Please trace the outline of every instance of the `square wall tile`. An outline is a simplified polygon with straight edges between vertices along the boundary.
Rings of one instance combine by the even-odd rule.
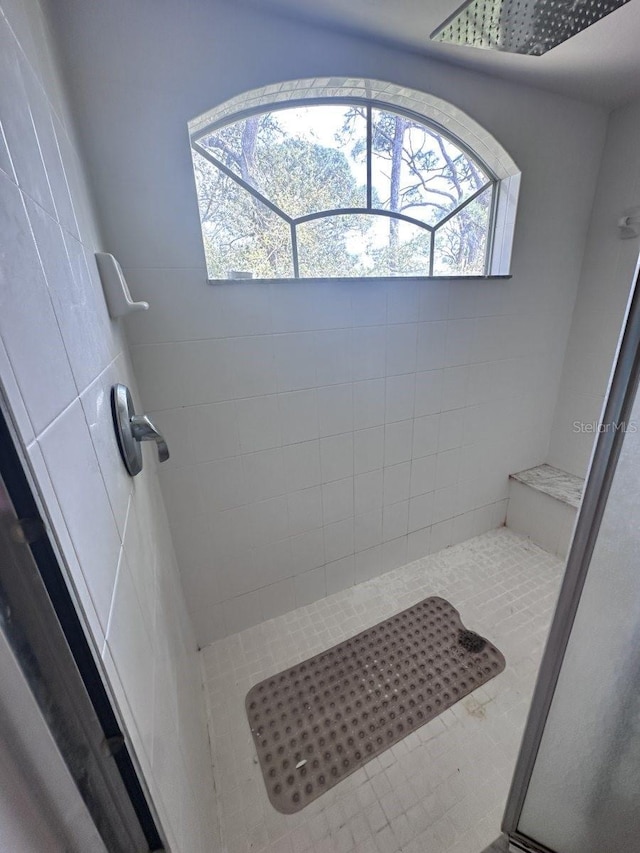
[[[381,574],[382,568],[382,554],[381,545],[376,546],[356,553],[355,558],[355,576],[356,584],[369,580]]]
[[[462,408],[467,404],[467,394],[469,378],[469,365],[463,365],[461,366],[444,369],[442,377],[442,411]]]
[[[0,275],[0,335],[36,435],[45,427],[76,397],[76,386],[33,236],[20,191],[6,176],[0,173],[0,255],[4,258]],[[36,205],[29,200],[30,207],[36,210]],[[52,228],[58,228],[56,223],[50,220]]]
[[[320,527],[315,530],[307,530],[306,533],[300,533],[296,536],[292,536],[290,540],[291,544],[291,554],[293,565],[293,574],[298,575],[311,569],[316,569],[325,564],[324,545],[324,535],[323,528]]]
[[[354,553],[354,523],[353,519],[343,520],[324,526],[324,534],[325,556],[327,563],[337,561]]]
[[[414,423],[413,419],[385,425],[385,439],[384,462],[385,466],[389,466],[410,460],[412,456],[412,446]]]
[[[317,439],[319,435],[318,400],[317,393],[315,389],[279,394],[278,400],[280,423],[280,432],[283,444],[290,444]]]
[[[124,375],[117,360],[93,382],[83,393],[80,398],[85,417],[116,522],[121,538],[124,534],[125,522],[130,499],[134,486],[134,482],[125,467],[121,457],[114,428],[111,407],[111,388]]]
[[[373,379],[354,383],[353,388],[353,407],[354,411],[353,428],[357,430],[383,425],[385,421],[385,379]]]
[[[278,446],[280,440],[272,440],[273,423],[269,418],[269,405],[263,401],[276,399],[259,397],[250,400],[231,401],[188,407],[183,427],[190,446],[190,462],[204,462],[236,455],[240,452],[250,452]]]
[[[350,432],[320,439],[320,450],[322,483],[326,483],[354,475],[354,434]]]
[[[372,326],[351,330],[351,362],[352,376],[354,380],[375,379],[385,375],[386,365],[386,330],[384,326]]]
[[[293,536],[306,531],[322,527],[323,522],[322,505],[322,491],[320,485],[306,489],[298,490],[287,495],[287,501],[289,528],[289,534]]]
[[[35,441],[26,448],[36,486],[36,501],[40,495],[43,505],[42,516],[54,549],[60,555],[60,563],[77,598],[80,618],[84,617],[84,624],[87,628],[88,638],[98,655],[104,644],[104,626],[99,620],[94,602],[82,570],[69,532],[39,444]]]
[[[237,339],[208,339],[180,342],[174,356],[180,360],[176,364],[176,369],[181,369],[184,386],[184,398],[191,406],[275,393],[273,382],[262,388],[251,376],[251,364],[260,358],[261,352],[253,352],[246,342],[247,338]],[[269,374],[269,364],[264,367],[265,372]],[[234,361],[236,357],[240,360],[237,366]],[[264,355],[268,360],[268,352]]]
[[[420,283],[419,294],[419,317],[422,322],[444,320],[448,318],[449,300],[450,282],[446,281],[431,281]]]
[[[373,279],[366,282],[366,287],[356,287],[353,292],[352,299],[353,323],[354,327],[379,326],[385,324],[387,319],[387,293],[386,284]]]
[[[410,499],[409,504],[408,530],[409,534],[429,526],[432,524],[434,501],[434,493],[430,492]]]
[[[143,620],[137,593],[130,572],[125,554],[122,552],[117,575],[117,580],[106,637],[107,645],[123,687],[148,759],[150,759],[153,730],[153,703],[149,700],[153,693],[154,665],[153,647]]]
[[[354,425],[353,385],[349,383],[340,385],[329,386],[318,389],[317,396],[320,436],[324,437],[353,431]]]
[[[383,529],[382,538],[383,542],[387,542],[408,534],[409,499],[383,507]]]
[[[383,542],[381,548],[381,568],[382,572],[390,571],[401,567],[409,561],[408,554],[408,537],[406,534],[396,538]]]
[[[282,453],[287,491],[291,492],[319,485],[321,481],[320,464],[320,443],[316,440],[287,446],[282,449]]]
[[[476,331],[476,319],[459,319],[448,321],[446,329],[444,367],[450,367],[469,363],[472,359],[472,355],[474,351]]]
[[[440,415],[430,415],[419,418],[416,418],[413,427],[413,440],[411,457],[415,459],[435,453],[438,449],[438,439],[440,428]]]
[[[417,338],[417,349],[416,364],[418,372],[431,371],[441,368],[444,364],[446,327],[446,322],[428,322],[419,324]]]
[[[402,323],[410,323],[416,320],[418,316],[419,304],[418,284],[415,282],[398,279],[388,284],[387,297],[387,323],[391,324]]]
[[[384,326],[371,326],[360,328],[353,328],[351,335],[351,352],[352,378],[357,381],[383,377],[385,373],[386,363],[386,331]]]
[[[319,528],[291,537],[290,541],[292,556],[293,574],[297,575],[305,572],[325,565],[324,533],[322,528]]]
[[[406,462],[384,468],[384,482],[383,505],[388,505],[403,501],[408,499],[410,494],[411,462]]]
[[[75,401],[38,439],[39,444],[83,573],[102,627],[106,630],[120,553],[121,541],[88,427],[79,401]]]
[[[251,547],[256,547],[278,541],[286,537],[288,532],[287,503],[285,496],[279,496],[247,505],[239,510],[238,520],[238,530],[241,542],[245,542]]]
[[[386,343],[386,376],[416,372],[416,358],[417,336],[418,327],[416,323],[408,323],[395,326],[387,326]]]
[[[233,392],[234,397],[241,398],[275,393],[278,389],[276,364],[274,352],[273,337],[269,335],[255,335],[228,339],[227,344],[227,354]]]
[[[252,583],[247,584],[248,588],[262,587],[291,577],[295,572],[290,539],[284,539],[256,548],[253,553],[253,565],[254,579]],[[229,564],[229,571],[241,572],[243,568],[241,564]],[[245,572],[250,571],[250,567],[245,567]]]
[[[360,551],[365,550],[380,544],[382,540],[382,509],[376,509],[361,515],[356,516],[354,522],[354,541],[356,554]]]
[[[241,452],[246,453],[277,447],[282,444],[281,417],[281,411],[277,395],[265,395],[236,401],[235,406],[239,444]],[[220,443],[214,438],[217,447]],[[217,404],[221,406],[234,404]]]
[[[313,602],[326,596],[326,588],[324,567],[320,567],[296,576],[294,580],[295,590],[296,606],[302,606]]]
[[[282,450],[278,448],[247,454],[242,457],[242,464],[244,476],[244,486],[248,502],[258,501],[284,494],[287,490]]]
[[[353,554],[349,556],[326,564],[325,569],[327,595],[331,595],[342,590],[349,588],[355,584],[355,558]]]
[[[355,514],[360,515],[381,508],[383,503],[383,469],[372,471],[355,476]]]
[[[384,463],[384,427],[380,426],[356,431],[353,436],[354,446],[354,471],[355,475],[382,468]]]
[[[293,334],[275,335],[273,341],[278,390],[282,392],[317,387],[315,335],[309,332]]]
[[[349,518],[354,515],[354,481],[353,476],[339,480],[335,480],[322,486],[323,517],[324,525]]]
[[[206,504],[202,494],[201,479],[204,474],[206,466],[191,465],[181,468],[160,468],[158,473],[162,489],[162,496],[171,524],[177,526],[185,523],[188,519],[201,514],[205,511]]]
[[[415,373],[401,375],[386,378],[385,397],[385,423],[411,419],[414,415],[416,379]]]
[[[317,332],[315,340],[316,346],[317,370],[317,382],[319,386],[347,383],[352,380],[352,342],[351,331],[346,329],[337,329]]]
[[[44,165],[47,181],[53,204],[51,208],[44,205],[49,212],[54,215],[63,227],[71,233],[77,232],[72,204],[52,121],[52,112],[45,92],[35,74],[26,61],[21,57],[21,69],[33,125],[35,130],[41,157]]]
[[[30,444],[34,437],[33,428],[16,380],[14,372],[3,343],[0,337],[0,392],[4,392],[5,399],[8,404],[20,437],[25,446]]]
[[[261,621],[261,608],[260,595],[258,591],[254,591],[237,597],[225,602],[224,608],[226,629],[229,634],[236,633],[257,624]]]
[[[0,76],[4,82],[0,94],[0,110],[4,134],[19,184],[29,196],[49,212],[54,213],[53,203],[30,109],[24,80],[25,62],[4,15],[0,20]]]
[[[178,489],[177,495],[183,502],[184,506],[175,508],[179,514],[185,511],[194,514],[212,509],[218,511],[241,506],[249,501],[258,499],[253,480],[249,489],[242,457],[237,456],[180,469],[172,476],[163,476],[162,481],[170,494],[176,495],[176,485]],[[174,518],[172,509],[169,516]],[[254,476],[260,476],[254,471]]]
[[[279,616],[295,608],[295,588],[293,578],[289,578],[263,588],[259,590],[261,613],[261,617],[263,621]]]
[[[199,607],[189,613],[200,647],[208,645],[228,635],[229,632],[225,616],[226,604],[216,604],[212,606]]]
[[[197,400],[189,400],[187,393],[187,375],[191,369],[190,346],[183,343],[161,343],[148,345],[135,346],[131,347],[131,356],[134,372],[141,390],[142,407],[144,411],[157,411],[182,407],[186,405],[210,401],[202,401],[199,396]]]
[[[444,404],[443,387],[443,371],[437,370],[419,372],[416,375],[415,398],[415,417],[420,417],[440,412]]]
[[[410,562],[421,558],[431,553],[430,545],[431,531],[431,527],[427,527],[411,532],[408,537],[407,554],[407,560]]]
[[[413,497],[433,491],[436,487],[436,476],[437,454],[434,454],[420,458],[413,459],[411,463],[411,473],[410,496]]]

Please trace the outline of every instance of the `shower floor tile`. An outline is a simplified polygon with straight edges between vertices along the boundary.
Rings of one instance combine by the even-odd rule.
[[[496,839],[537,670],[562,575],[563,562],[505,528],[500,528],[217,642],[202,650],[208,699],[211,740],[223,845],[225,853],[458,853],[476,853]],[[459,611],[463,622],[495,643],[506,656],[506,671],[370,762],[295,815],[278,814],[268,801],[244,709],[245,694],[256,682],[324,650],[432,594],[448,599]]]

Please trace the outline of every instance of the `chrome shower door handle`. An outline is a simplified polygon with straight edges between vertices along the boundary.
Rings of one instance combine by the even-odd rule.
[[[170,456],[166,441],[147,415],[134,415],[130,418],[131,430],[133,437],[136,441],[155,441],[157,446],[159,462],[164,462],[168,460]]]

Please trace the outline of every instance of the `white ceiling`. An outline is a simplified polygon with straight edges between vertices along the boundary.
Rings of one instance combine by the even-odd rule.
[[[249,0],[254,4],[294,17],[379,39],[472,69],[552,90],[570,96],[614,106],[640,96],[640,0],[633,0],[604,19],[541,57],[523,56],[431,42],[429,36],[460,4],[460,0]]]

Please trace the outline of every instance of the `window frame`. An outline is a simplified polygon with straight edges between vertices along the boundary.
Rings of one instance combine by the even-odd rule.
[[[407,222],[424,230],[430,234],[429,274],[425,276],[406,274],[391,276],[332,276],[338,280],[365,281],[369,279],[453,280],[458,279],[508,279],[512,275],[491,273],[496,232],[498,201],[502,181],[484,159],[473,150],[463,139],[447,130],[442,124],[416,111],[378,98],[338,95],[332,96],[316,96],[269,101],[236,111],[219,119],[203,124],[199,123],[196,131],[190,134],[191,149],[252,195],[285,222],[290,228],[293,275],[289,277],[272,279],[262,277],[246,279],[252,281],[325,281],[325,276],[300,276],[296,226],[305,222],[337,215],[367,215],[380,216]],[[303,107],[323,105],[340,106],[360,106],[366,108],[366,134],[367,208],[333,208],[293,218],[264,196],[203,146],[200,141],[210,133],[253,116]],[[403,116],[434,131],[460,149],[471,161],[482,169],[488,181],[463,202],[447,214],[433,227],[413,217],[393,211],[372,207],[372,149],[373,131],[372,112],[376,109]],[[490,187],[491,196],[483,274],[455,274],[437,275],[433,273],[434,263],[435,235],[437,231]],[[210,283],[238,282],[244,279],[218,278],[208,279]]]

